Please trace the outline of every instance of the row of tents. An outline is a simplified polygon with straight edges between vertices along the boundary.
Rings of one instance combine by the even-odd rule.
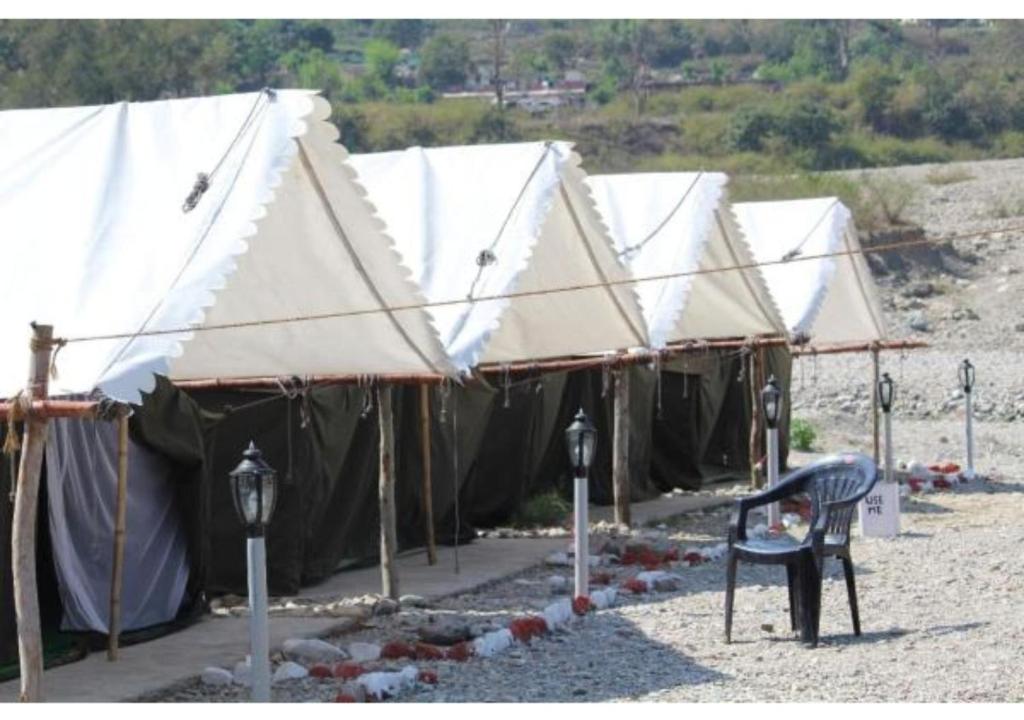
[[[244,534],[233,513],[226,477],[252,438],[282,477],[279,505],[268,534],[269,584],[273,594],[292,594],[346,566],[375,561],[379,551],[377,387],[393,387],[399,545],[416,548],[431,531],[443,542],[467,542],[479,527],[509,522],[537,493],[569,489],[563,430],[580,406],[595,419],[601,438],[590,491],[594,502],[612,501],[612,384],[628,380],[630,494],[634,500],[744,472],[750,466],[751,391],[773,373],[788,387],[791,344],[871,343],[884,339],[883,317],[849,212],[836,198],[732,204],[721,173],[657,173],[587,176],[568,142],[537,142],[347,155],[329,121],[330,105],[311,91],[282,90],[205,98],[0,113],[0,222],[6,233],[0,396],[13,399],[24,386],[30,321],[50,323],[61,340],[50,396],[131,403],[127,529],[121,628],[131,632],[183,619],[214,594],[245,591]],[[113,424],[100,419],[54,419],[46,449],[38,563],[45,626],[106,634],[115,514],[116,440]],[[0,666],[16,657],[10,565],[11,504],[0,508]],[[2,463],[3,486],[13,487],[12,464]],[[434,518],[428,529],[423,495],[429,492]]]

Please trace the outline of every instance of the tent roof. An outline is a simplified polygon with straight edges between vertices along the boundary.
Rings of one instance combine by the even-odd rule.
[[[600,211],[610,229],[619,255],[625,258],[638,281],[636,285],[653,346],[686,340],[785,333],[784,324],[757,269],[681,275],[669,278],[643,281],[646,277],[731,267],[754,262],[750,250],[737,228],[726,199],[727,176],[720,173],[641,173],[591,176],[588,181]]]
[[[786,201],[741,203],[734,205],[736,216],[759,262],[774,262],[761,269],[791,334],[809,337],[815,343],[872,341],[885,339],[885,327],[880,302],[866,262],[862,254],[850,211],[836,197]],[[852,250],[849,255],[791,262],[782,264],[775,262],[795,252],[796,258]]]
[[[353,156],[351,160],[404,260],[433,306],[429,309],[451,358],[462,371],[483,363],[507,363],[618,350],[647,344],[642,315],[634,291],[625,284],[629,273],[619,261],[587,191],[579,158],[565,142],[536,142],[530,143],[415,149]],[[509,293],[539,293],[508,298]]]
[[[11,396],[24,385],[30,320],[52,324],[60,338],[118,334],[116,338],[70,343],[59,353],[59,376],[52,384],[52,394],[88,393],[96,389],[117,400],[136,402],[153,384],[153,372],[179,379],[329,374],[452,373],[452,368],[422,306],[423,301],[364,198],[328,118],[330,105],[309,91],[281,91],[155,102],[0,113],[0,220],[7,236],[0,258],[8,269],[0,328],[7,349],[0,357],[0,395]],[[190,213],[182,208],[199,172],[210,173],[209,187]],[[328,316],[312,321],[282,321],[319,314]],[[203,327],[201,332],[152,332]],[[410,309],[387,313],[379,309],[398,306]]]

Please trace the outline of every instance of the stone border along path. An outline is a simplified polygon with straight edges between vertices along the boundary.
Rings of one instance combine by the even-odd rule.
[[[245,609],[237,608],[238,612],[219,617],[208,615],[185,629],[144,643],[123,647],[120,662],[108,662],[103,652],[93,652],[83,660],[44,671],[44,699],[55,702],[118,702],[165,695],[170,689],[196,682],[203,668],[244,658],[248,648],[248,629]],[[439,563],[427,567],[423,551],[411,551],[398,556],[404,589],[432,602],[483,589],[537,566],[547,553],[565,546],[565,538],[497,539],[484,537],[459,548],[462,574],[452,575],[452,547],[438,547]],[[278,604],[284,612],[271,614],[271,654],[281,653],[283,640],[294,638],[319,638],[353,630],[371,612],[358,613],[354,602],[371,598],[379,586],[379,568],[373,567],[336,574],[319,585],[304,589],[299,603],[312,599],[340,614],[318,615],[291,601]],[[639,521],[649,522],[732,503],[742,484],[721,487],[718,491],[668,495],[633,505]],[[17,679],[0,684],[0,702],[16,702],[19,684]],[[592,518],[599,519],[603,508],[592,508]]]
[[[607,567],[612,556],[616,565],[643,569],[616,587],[610,585],[610,573],[596,572],[595,580],[606,587],[591,590],[589,597],[563,598],[547,604],[541,612],[516,615],[501,627],[493,627],[472,640],[464,640],[445,647],[425,642],[349,643],[346,649],[322,640],[288,639],[283,645],[283,653],[272,676],[277,700],[318,699],[339,702],[374,702],[392,698],[400,700],[405,692],[438,684],[438,671],[409,664],[396,668],[386,661],[465,662],[472,658],[489,659],[520,646],[526,646],[582,624],[601,621],[591,613],[612,607],[621,592],[639,595],[680,590],[684,579],[680,574],[659,569],[674,564],[680,569],[724,559],[726,543],[680,548],[678,543],[667,540],[664,532],[655,530],[637,531],[603,542],[612,552],[597,565]],[[249,667],[245,661],[237,663],[232,671],[217,667],[207,667],[199,678],[139,699],[150,700],[245,700],[249,679]],[[552,553],[544,563],[549,566],[572,565],[565,553]],[[755,536],[768,534],[768,528],[762,524],[750,531]]]

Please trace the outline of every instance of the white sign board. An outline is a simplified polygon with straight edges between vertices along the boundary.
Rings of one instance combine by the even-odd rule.
[[[900,497],[899,484],[895,482],[878,482],[860,503],[858,507],[860,528],[862,537],[893,537],[899,534]]]

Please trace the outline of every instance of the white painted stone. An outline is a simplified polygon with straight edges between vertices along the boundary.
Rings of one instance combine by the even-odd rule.
[[[341,661],[347,659],[347,654],[343,650],[323,640],[309,638],[309,639],[292,638],[285,641],[283,645],[283,651],[286,657],[305,663],[328,663]]]
[[[511,647],[514,642],[514,638],[508,629],[503,628],[495,631],[489,632],[475,639],[473,642],[476,654],[481,657],[491,657],[504,651]]]
[[[225,669],[217,667],[207,667],[202,672],[200,677],[202,684],[212,686],[223,686],[232,684],[234,680],[233,674],[229,671]]]
[[[397,672],[378,672],[370,673],[360,676],[355,682],[365,690],[367,695],[372,695],[379,700],[388,697],[394,697],[404,690],[414,686],[418,673],[418,668],[410,665]]]
[[[554,552],[546,557],[544,561],[546,565],[555,566],[570,566],[572,563],[567,552]]]
[[[547,578],[547,584],[549,591],[553,594],[564,594],[568,592],[568,580],[564,576],[558,575],[553,575]]]
[[[348,652],[353,662],[366,662],[376,660],[380,658],[381,650],[381,646],[373,643],[353,642],[348,647]]]
[[[599,590],[591,591],[590,598],[596,609],[600,610],[610,607],[614,604],[617,594],[616,588],[611,587]]]
[[[245,661],[239,661],[234,667],[232,675],[234,683],[245,686],[250,686],[252,672],[248,656]]]
[[[284,681],[304,678],[308,676],[308,670],[301,665],[292,661],[286,661],[279,666],[275,671],[272,677],[272,683],[278,683]]]
[[[568,623],[572,618],[573,614],[572,605],[569,599],[567,598],[550,604],[543,610],[542,614],[547,624],[549,631],[553,631],[557,628]]]

